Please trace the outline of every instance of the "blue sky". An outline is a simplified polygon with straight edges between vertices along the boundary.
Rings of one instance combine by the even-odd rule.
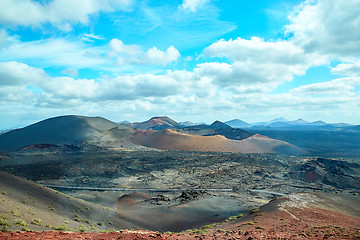
[[[2,0],[0,7],[0,129],[23,126],[53,116],[71,114],[106,117],[114,121],[143,121],[153,116],[166,115],[178,121],[208,122],[238,118],[249,122],[264,121],[281,116],[290,119],[302,118],[311,121],[344,122],[360,124],[360,43],[360,0],[273,0],[242,1],[222,0],[179,0],[175,1],[153,0]]]

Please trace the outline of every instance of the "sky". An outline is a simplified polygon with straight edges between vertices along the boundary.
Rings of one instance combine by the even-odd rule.
[[[300,118],[310,121],[343,122],[360,125],[360,0],[257,0],[251,1],[235,0],[52,0],[0,0],[0,129],[22,127],[47,118],[63,115],[101,116],[113,121],[144,121],[154,116],[168,116],[177,121],[212,122],[216,120],[225,121],[237,118],[248,122],[267,121],[280,116],[292,120]]]

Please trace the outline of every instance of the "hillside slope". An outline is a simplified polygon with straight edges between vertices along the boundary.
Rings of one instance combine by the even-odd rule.
[[[178,128],[182,127],[182,125],[171,119],[168,117],[165,116],[161,117],[154,117],[150,119],[147,121],[135,124],[132,128],[136,128],[144,130],[153,129],[153,130],[170,129]]]
[[[61,116],[44,120],[26,127],[8,132],[4,134],[0,135],[0,150],[15,150],[26,146],[38,144],[74,144],[79,141],[97,141],[102,137],[102,133],[113,128],[121,128],[119,125],[106,119],[99,117],[69,116]]]
[[[210,136],[202,136],[186,134],[168,129],[159,131],[150,130],[136,133],[132,139],[134,143],[149,147],[165,150],[197,151],[231,152],[242,153],[284,153],[299,154],[304,153],[304,151],[291,144],[259,135],[254,135],[246,139],[240,141],[238,140],[232,140],[220,135]]]
[[[81,228],[91,231],[99,231],[109,229],[130,228],[141,228],[141,224],[137,223],[131,220],[131,216],[126,216],[118,211],[116,212],[109,208],[104,207],[73,198],[71,198],[61,193],[3,172],[0,172],[0,202],[0,217],[11,226],[7,226],[9,230],[18,230],[24,227],[33,230],[51,230],[57,227],[74,231],[81,231]]]

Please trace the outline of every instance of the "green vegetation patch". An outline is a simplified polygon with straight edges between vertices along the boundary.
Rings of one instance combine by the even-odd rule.
[[[87,232],[88,230],[88,228],[82,225],[78,225],[80,226],[76,227],[77,231],[80,232]]]
[[[42,221],[40,218],[34,218],[33,220],[32,218],[31,224],[38,225],[40,225]]]
[[[254,208],[250,210],[249,213],[251,214],[259,211],[259,208]]]
[[[239,213],[241,214],[239,214],[235,216],[231,216],[224,221],[226,222],[230,222],[234,221],[243,216],[243,214]]]
[[[4,232],[8,231],[9,226],[11,226],[11,224],[7,222],[7,215],[3,214],[5,215],[0,216],[0,231]]]
[[[80,222],[84,221],[78,216],[80,215],[76,214],[75,215],[73,219],[75,221]]]
[[[62,226],[54,226],[53,228],[54,230],[63,231],[70,231],[72,230],[64,225],[60,225]]]
[[[14,221],[16,225],[21,226],[27,226],[27,224],[24,220],[20,219],[15,219]]]

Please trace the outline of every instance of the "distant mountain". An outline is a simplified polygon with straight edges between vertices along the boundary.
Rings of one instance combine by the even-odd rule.
[[[136,128],[144,130],[153,129],[153,130],[170,129],[174,129],[183,127],[182,125],[173,120],[168,117],[164,116],[160,116],[162,117],[154,117],[150,119],[147,121],[135,124],[132,128]]]
[[[287,123],[291,124],[292,125],[305,125],[309,124],[309,122],[302,119],[298,119],[293,121],[288,121]]]
[[[271,119],[268,123],[267,121],[268,124],[279,122],[288,122],[290,121],[282,117],[278,117],[280,118],[276,118],[272,120]]]
[[[352,126],[344,128],[344,131],[351,132],[360,132],[360,125],[354,125],[356,126]]]
[[[20,129],[17,129],[0,135],[0,150],[15,150],[26,146],[40,144],[52,144],[56,145],[67,144],[74,144],[80,141],[98,141],[107,134],[115,134],[114,129],[120,129],[122,127],[116,123],[101,117],[88,117],[71,115],[69,116],[63,116],[47,119]]]
[[[13,130],[15,129],[2,129],[4,130],[0,130],[0,135]]]
[[[340,128],[353,126],[353,125],[345,123],[331,123],[333,124],[329,124],[335,127],[340,127]]]
[[[128,121],[122,121],[117,123],[119,124],[119,125],[123,127],[132,128],[134,125],[135,124]]]
[[[118,122],[118,124],[131,124],[131,122],[125,120],[125,121]]]
[[[259,122],[251,124],[251,128],[260,129],[267,129],[271,128],[299,130],[340,130],[347,127],[352,126],[352,125],[344,123],[327,123],[323,121],[318,120],[320,121],[309,122],[305,120],[301,119],[290,121],[282,117],[280,117],[267,122]]]
[[[272,126],[283,125],[281,124],[286,123],[290,121],[282,117],[278,117],[280,118],[276,118],[272,120],[265,122],[257,122],[250,125],[257,126],[269,126],[274,125]]]
[[[254,135],[254,134],[251,133],[239,128],[233,128],[228,125],[224,123],[219,121],[216,121],[210,125],[206,125],[204,124],[186,127],[178,129],[177,130],[182,133],[187,134],[202,136],[210,136],[221,135],[229,139],[237,140],[241,140],[245,139]]]
[[[231,129],[231,126],[228,125],[220,121],[216,121],[212,123],[209,127],[215,129],[213,128],[220,129]]]
[[[226,122],[224,122],[228,125],[234,128],[246,128],[251,126],[250,124],[246,122],[239,119],[235,119],[231,120]]]
[[[212,151],[217,151],[269,153],[283,153],[289,150],[290,153],[302,151],[292,145],[285,142],[263,136],[256,135],[239,128],[234,128],[220,121],[216,121],[210,125],[201,125],[185,127],[171,119],[167,117],[154,117],[142,123],[132,123],[133,128],[124,127],[130,123],[124,122],[120,125],[116,123],[100,117],[93,117],[75,116],[64,116],[47,119],[21,129],[14,130],[0,135],[0,150],[35,149],[41,150],[48,149],[55,149],[69,145],[79,150],[85,146],[120,148],[143,149],[143,146],[148,147],[171,150]]]
[[[185,127],[191,126],[195,126],[196,124],[190,121],[187,121],[183,122],[179,122],[179,124]]]
[[[327,123],[323,121],[313,121],[315,122],[310,122],[309,125],[322,126],[327,125]]]

